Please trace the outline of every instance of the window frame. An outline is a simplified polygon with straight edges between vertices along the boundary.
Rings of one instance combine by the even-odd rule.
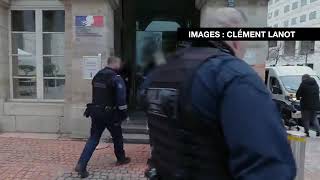
[[[278,41],[268,41],[268,48],[274,48],[278,46]]]
[[[297,1],[293,2],[291,6],[291,10],[294,10],[299,8],[299,3],[300,2]],[[296,5],[296,6],[295,7],[295,5]]]
[[[290,4],[289,4],[285,6],[284,7],[284,13],[288,13],[289,12],[291,8],[290,9]]]
[[[280,12],[278,8],[277,10],[274,11],[274,17],[278,17]]]
[[[268,4],[271,5],[273,4],[273,0],[269,0]]]
[[[292,19],[291,17],[290,24],[292,25],[296,25],[297,24],[297,20],[298,18],[297,17],[293,17]]]
[[[44,80],[49,78],[44,78],[43,69],[43,57],[49,56],[43,54],[43,34],[48,32],[43,32],[43,26],[42,28],[43,20],[43,11],[65,10],[63,6],[47,7],[29,7],[11,6],[8,11],[9,14],[8,19],[8,33],[9,41],[8,45],[9,51],[9,58],[10,92],[10,101],[25,102],[64,102],[66,98],[60,99],[44,99]],[[14,94],[13,81],[14,77],[13,72],[13,56],[16,54],[12,54],[12,33],[35,33],[35,43],[36,55],[35,53],[36,69],[36,98],[32,99],[28,99],[14,98]],[[25,11],[30,10],[35,11],[35,32],[28,32],[12,31],[12,25],[11,21],[12,17],[12,11]],[[50,79],[62,79],[66,80],[66,77],[54,77]],[[54,34],[59,32],[49,32]],[[19,78],[27,78],[25,77],[19,76]],[[60,55],[58,55],[51,55],[56,57]],[[65,34],[65,30],[64,32],[60,32],[61,33]],[[61,55],[62,58],[66,55]],[[29,77],[28,77],[30,79],[34,79]]]
[[[226,6],[231,7],[235,7],[235,0],[229,0],[227,1],[228,5]]]
[[[301,15],[299,18],[299,22],[302,23],[306,22],[307,20],[307,15],[305,14]]]
[[[317,19],[317,11],[313,11],[309,13],[309,21],[311,21]],[[314,15],[314,19],[313,16],[312,15]],[[312,17],[312,18],[311,19],[311,17]]]
[[[307,55],[305,54],[311,55],[315,53],[315,42],[317,41],[300,41],[299,48],[299,55]],[[305,51],[304,52],[305,48],[309,50],[308,51],[306,54]],[[306,42],[310,44],[305,44],[303,43],[307,43]],[[308,48],[312,48],[312,52],[311,49]]]
[[[283,53],[284,55],[290,57],[295,56],[296,52],[296,46],[297,42],[295,41],[286,41],[284,42]],[[290,43],[294,43],[293,49],[294,48],[293,50],[289,49],[288,48],[287,50],[288,46],[287,44]],[[293,51],[292,53],[290,52]]]
[[[303,0],[300,0],[300,6],[303,7],[307,5],[308,5],[308,0],[305,0],[305,3],[302,3]]]

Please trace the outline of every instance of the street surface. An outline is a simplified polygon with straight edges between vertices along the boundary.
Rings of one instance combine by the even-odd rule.
[[[310,137],[307,141],[306,155],[305,164],[305,180],[319,180],[320,178],[320,138],[313,138],[315,137],[315,133],[312,135],[311,133],[311,139]]]
[[[1,180],[70,180],[79,179],[78,175],[73,170],[84,145],[84,141],[80,141],[57,139],[38,139],[14,137],[7,137],[0,135],[0,174]],[[107,146],[96,151],[91,161],[90,161],[88,170],[92,174],[86,179],[98,180],[102,179],[115,180],[145,180],[143,173],[146,166],[146,162],[149,155],[149,149],[148,145],[135,145],[133,144],[125,145],[125,149],[129,157],[132,157],[132,163],[122,166],[115,166],[115,158],[113,154],[113,149],[112,144],[108,144]],[[319,180],[320,174],[320,138],[313,138],[314,134],[311,134],[312,137],[308,139],[307,144],[305,168],[305,180]]]
[[[84,146],[84,141],[56,140],[34,139],[10,138],[0,138],[0,179],[3,180],[64,180],[79,179],[78,174],[73,171],[75,165]],[[125,145],[125,149],[128,156],[132,158],[132,163],[122,166],[116,166],[115,163],[116,160],[113,153],[113,148],[111,144],[106,148],[97,150],[90,162],[88,169],[91,175],[86,179],[99,180],[97,179],[120,180],[136,180],[145,179],[143,174],[149,154],[149,149],[148,145]]]

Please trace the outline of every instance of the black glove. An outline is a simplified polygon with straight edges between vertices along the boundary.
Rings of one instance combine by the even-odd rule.
[[[87,119],[90,115],[90,113],[89,108],[86,108],[84,114],[83,114]]]
[[[83,114],[86,118],[90,117],[92,105],[91,103],[90,103],[86,105],[87,107],[84,112]]]

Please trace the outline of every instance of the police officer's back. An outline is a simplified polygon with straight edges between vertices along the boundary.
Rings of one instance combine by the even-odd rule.
[[[108,58],[108,66],[98,72],[94,77],[92,81],[92,103],[87,104],[87,108],[85,112],[85,116],[88,117],[90,116],[92,121],[91,126],[90,136],[85,146],[77,165],[75,169],[80,175],[83,178],[88,176],[88,173],[86,169],[88,161],[89,161],[95,149],[98,144],[102,134],[106,127],[109,130],[113,140],[114,146],[114,150],[117,160],[118,165],[126,164],[130,162],[130,158],[125,156],[125,152],[123,148],[123,139],[121,125],[122,121],[126,119],[127,117],[126,89],[125,84],[121,76],[117,74],[117,70],[120,69],[121,61],[119,58],[113,57]]]
[[[179,51],[175,55],[168,59],[168,63],[153,72],[151,82],[147,91],[150,139],[153,146],[152,159],[160,179],[203,180],[211,179],[228,180],[234,179],[249,180],[268,180],[272,179],[283,180],[292,180],[295,175],[295,164],[290,147],[286,139],[286,134],[282,125],[279,114],[268,91],[262,81],[249,65],[240,59],[244,56],[245,46],[240,42],[204,42],[199,44],[194,43],[192,47]],[[238,11],[232,8],[224,8],[214,11],[212,21],[230,23],[239,26],[246,18]],[[220,16],[224,19],[215,19]]]

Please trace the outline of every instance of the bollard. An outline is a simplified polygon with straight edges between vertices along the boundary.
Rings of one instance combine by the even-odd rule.
[[[294,156],[297,168],[297,175],[295,179],[296,180],[304,180],[304,174],[305,156],[306,142],[306,138],[305,133],[297,131],[287,131],[288,135],[288,139],[290,143],[291,148]]]

